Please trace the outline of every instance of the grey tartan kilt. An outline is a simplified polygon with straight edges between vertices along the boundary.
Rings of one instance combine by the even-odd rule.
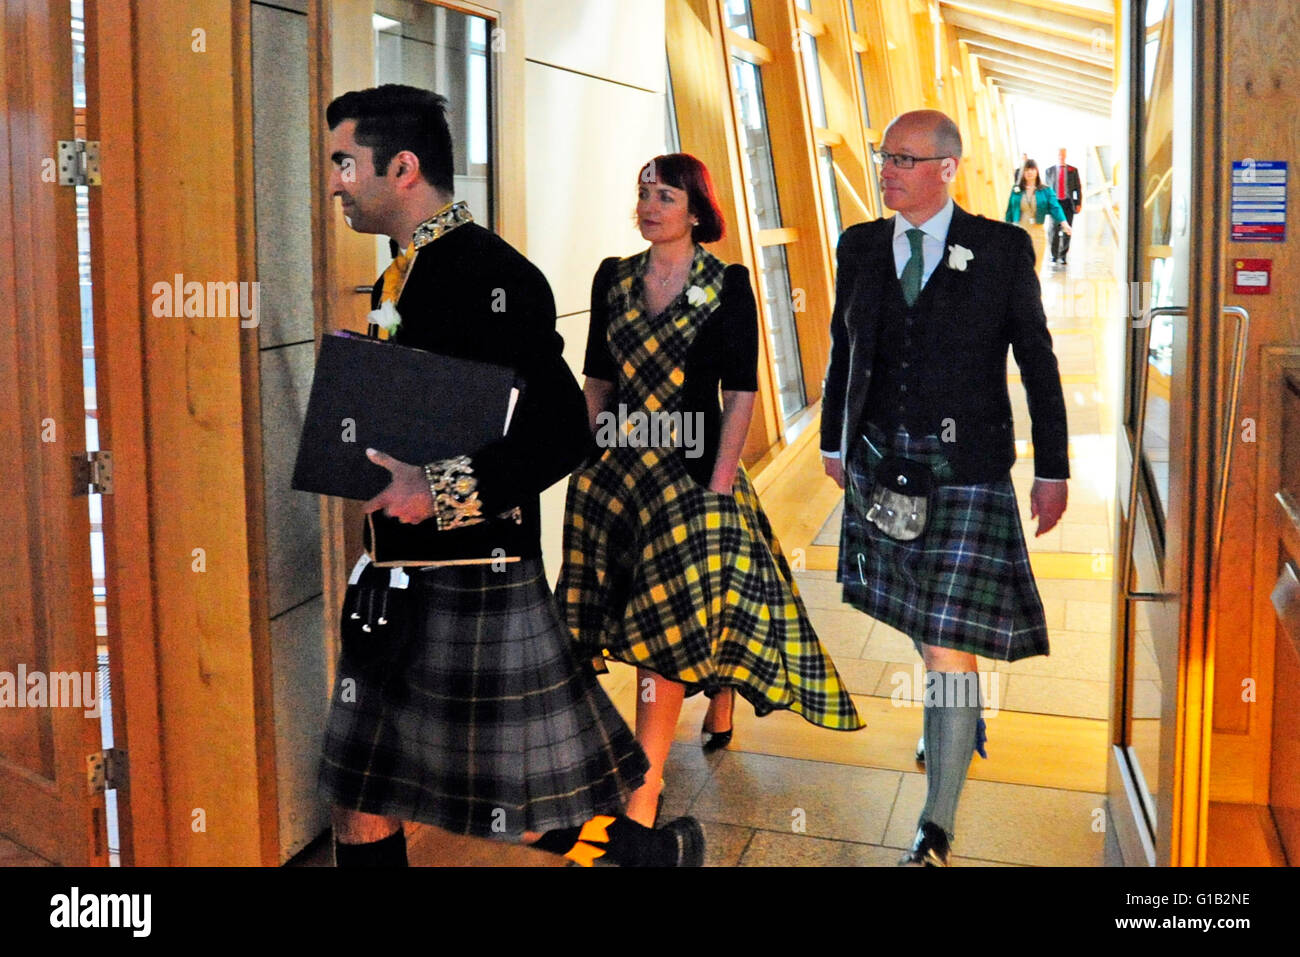
[[[492,571],[490,565],[451,566],[424,571],[410,569],[411,621],[407,645],[397,665],[378,672],[352,664],[345,653],[340,660],[326,728],[319,781],[321,795],[334,806],[429,824],[457,833],[517,841],[523,832],[579,825],[598,813],[618,813],[643,779],[649,764],[634,737],[598,683],[591,667],[575,658],[539,559],[505,563],[505,571]]]
[[[1011,477],[976,485],[939,485],[931,495],[927,525],[921,537],[907,542],[892,539],[864,519],[876,457],[861,436],[846,461],[846,494],[837,577],[843,586],[843,601],[920,642],[1007,661],[1050,653],[1042,603],[1034,581]],[[942,470],[946,465],[938,436],[913,437],[901,430],[888,438],[872,426],[869,432],[877,447]]]

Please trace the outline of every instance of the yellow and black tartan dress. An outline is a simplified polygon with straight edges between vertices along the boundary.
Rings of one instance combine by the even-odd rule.
[[[603,450],[598,460],[571,475],[567,494],[562,566],[555,595],[582,654],[624,660],[686,685],[687,695],[733,686],[761,714],[788,708],[814,724],[842,731],[864,726],[830,658],[814,632],[787,563],[743,467],[738,468],[732,496],[716,493],[692,477],[679,451],[645,425],[658,414],[665,423],[681,409],[687,352],[698,334],[721,304],[725,264],[698,246],[684,293],[656,317],[643,309],[642,282],[647,253],[604,264],[593,293],[593,329],[598,329],[599,284],[606,265],[613,267],[604,301],[607,342],[616,372],[616,413],[623,426],[616,442],[608,441],[613,430],[596,433]],[[729,293],[753,298],[744,268],[734,266],[743,281],[729,284]]]

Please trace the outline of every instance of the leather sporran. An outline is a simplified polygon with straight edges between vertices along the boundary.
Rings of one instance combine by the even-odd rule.
[[[933,472],[922,463],[892,455],[885,455],[876,465],[865,518],[891,538],[901,541],[910,541],[922,536],[927,523],[929,499],[936,483]]]
[[[341,620],[341,638],[344,655],[355,665],[364,669],[381,669],[390,667],[400,659],[408,636],[410,579],[401,567],[390,568],[377,566],[364,554],[351,573],[344,598]]]

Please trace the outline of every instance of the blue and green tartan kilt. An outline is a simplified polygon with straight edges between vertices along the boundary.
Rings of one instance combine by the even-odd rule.
[[[620,812],[632,792],[642,784],[649,763],[633,735],[600,686],[590,665],[576,658],[568,630],[562,623],[539,558],[492,566],[487,563],[410,571],[411,613],[405,648],[396,664],[378,672],[341,656],[325,734],[319,781],[320,794],[333,806],[430,824],[452,832],[517,841],[524,832],[580,825],[596,814]]]
[[[895,541],[865,519],[875,466],[885,451],[929,465],[941,482],[952,476],[938,436],[913,437],[901,429],[890,438],[873,426],[854,445],[845,464],[846,494],[837,577],[843,587],[843,601],[920,642],[1007,661],[1050,653],[1043,607],[1033,577],[1011,477],[976,485],[939,484],[930,496],[928,521],[922,536],[912,541]]]

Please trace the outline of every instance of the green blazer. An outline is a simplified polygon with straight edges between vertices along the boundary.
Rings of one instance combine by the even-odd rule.
[[[1046,185],[1041,185],[1035,190],[1036,202],[1036,223],[1041,225],[1049,213],[1056,222],[1068,222],[1066,215],[1052,189]],[[1005,220],[1010,223],[1019,223],[1021,215],[1021,188],[1017,186],[1012,189],[1005,216]]]

